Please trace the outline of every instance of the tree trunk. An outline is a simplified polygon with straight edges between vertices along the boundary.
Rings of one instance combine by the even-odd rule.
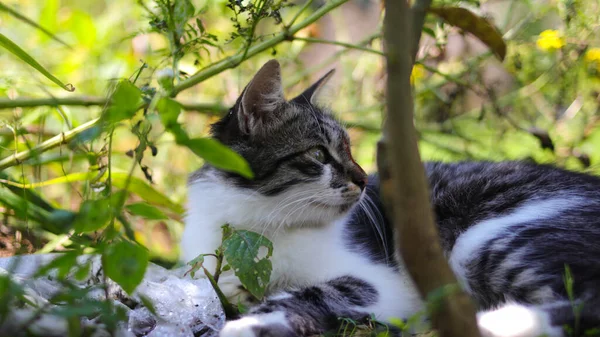
[[[474,306],[467,294],[461,291],[441,249],[431,209],[426,178],[418,150],[416,134],[413,121],[413,103],[410,82],[410,76],[418,42],[413,40],[420,36],[419,32],[423,21],[423,17],[417,17],[414,22],[420,26],[413,29],[413,15],[424,15],[423,6],[417,0],[416,10],[411,13],[406,0],[386,0],[385,30],[384,34],[387,54],[387,118],[383,136],[378,145],[378,163],[380,176],[381,192],[387,211],[395,226],[397,253],[401,256],[421,295],[426,299],[435,299],[430,313],[434,326],[442,337],[474,337],[479,336],[474,314]],[[434,296],[445,290],[442,296]]]

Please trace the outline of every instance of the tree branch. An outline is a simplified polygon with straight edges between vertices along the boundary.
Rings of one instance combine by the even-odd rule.
[[[55,97],[41,98],[35,98],[21,97],[13,99],[5,98],[0,98],[0,109],[4,109],[22,107],[55,106],[63,105],[68,106],[83,106],[87,107],[92,106],[103,106],[107,103],[107,99],[102,97],[86,96],[81,96],[77,97],[67,97],[59,98]]]
[[[417,0],[414,4],[411,9],[412,23],[412,37],[411,52],[413,64],[415,62],[418,51],[421,36],[427,11],[431,4],[433,0]]]
[[[395,237],[398,253],[402,258],[419,291],[424,298],[436,298],[434,309],[431,313],[434,325],[442,337],[473,337],[479,335],[474,318],[474,308],[469,297],[459,289],[453,273],[449,267],[439,244],[439,238],[432,214],[428,192],[428,184],[418,150],[416,134],[413,122],[413,103],[409,77],[411,73],[414,59],[412,50],[407,50],[406,45],[413,46],[419,41],[411,41],[421,33],[411,32],[411,27],[420,32],[421,27],[415,27],[419,18],[412,22],[407,2],[403,0],[385,2],[386,10],[384,25],[384,34],[387,51],[387,111],[388,117],[383,137],[378,146],[378,160],[381,192],[386,209],[395,226]],[[417,1],[417,5],[426,4],[430,1]]]
[[[228,69],[236,67],[245,60],[261,52],[269,49],[286,40],[292,40],[294,35],[302,29],[308,26],[332,10],[349,0],[331,0],[311,14],[301,22],[290,27],[280,33],[265,41],[256,44],[243,53],[239,53],[207,66],[190,77],[184,80],[174,87],[171,93],[173,97],[182,91],[187,89],[195,85]]]
[[[104,106],[108,104],[108,98],[89,96],[76,96],[74,97],[59,97],[37,98],[22,97],[14,99],[4,98],[0,98],[0,109],[18,108],[17,107],[27,108],[43,106],[82,106],[86,107],[97,106]],[[226,107],[220,103],[205,103],[183,102],[179,102],[184,110],[189,111],[197,111],[209,114],[221,114],[227,111],[227,107]]]
[[[335,45],[341,46],[350,49],[354,49],[376,54],[381,56],[385,56],[385,53],[381,51],[369,48],[354,44],[346,43],[338,41],[319,39],[315,38],[293,37],[293,40],[303,41],[311,43],[315,43]]]
[[[25,150],[0,160],[0,171],[12,166],[16,165],[27,159],[31,158],[33,156],[67,143],[76,137],[80,133],[93,127],[98,123],[100,119],[96,118],[73,129],[62,133],[43,142],[28,150]]]

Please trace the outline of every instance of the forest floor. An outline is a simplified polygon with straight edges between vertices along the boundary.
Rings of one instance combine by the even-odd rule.
[[[21,231],[0,222],[0,257],[7,257],[22,254],[30,254],[35,252],[45,244],[44,240],[37,237],[27,231]]]

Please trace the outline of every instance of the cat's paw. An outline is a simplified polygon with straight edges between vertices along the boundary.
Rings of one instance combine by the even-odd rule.
[[[276,312],[272,313],[246,316],[234,321],[227,322],[224,327],[220,332],[219,336],[222,337],[298,337],[298,335],[290,328],[283,312]]]
[[[229,301],[231,303],[235,305],[242,304],[244,307],[249,308],[259,303],[253,295],[248,291],[244,288],[239,280],[235,275],[231,274],[232,275],[226,275],[219,280],[219,286],[221,290],[225,295]]]
[[[541,310],[531,307],[515,304],[508,304],[495,310],[479,313],[477,316],[478,324],[482,337],[536,337],[540,336],[555,337],[559,337],[563,335],[561,329],[552,326],[548,314]]]

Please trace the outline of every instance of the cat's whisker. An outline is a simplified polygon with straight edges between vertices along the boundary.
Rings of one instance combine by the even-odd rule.
[[[379,237],[380,241],[378,243],[383,250],[385,257],[385,261],[387,265],[389,262],[388,250],[386,232],[381,228],[384,224],[384,220],[380,213],[375,204],[371,199],[369,195],[365,193],[359,202],[358,205],[364,212],[370,221],[368,221],[371,227],[375,229]],[[377,210],[378,215],[373,214],[373,210]],[[369,203],[371,205],[367,205],[363,202]]]

